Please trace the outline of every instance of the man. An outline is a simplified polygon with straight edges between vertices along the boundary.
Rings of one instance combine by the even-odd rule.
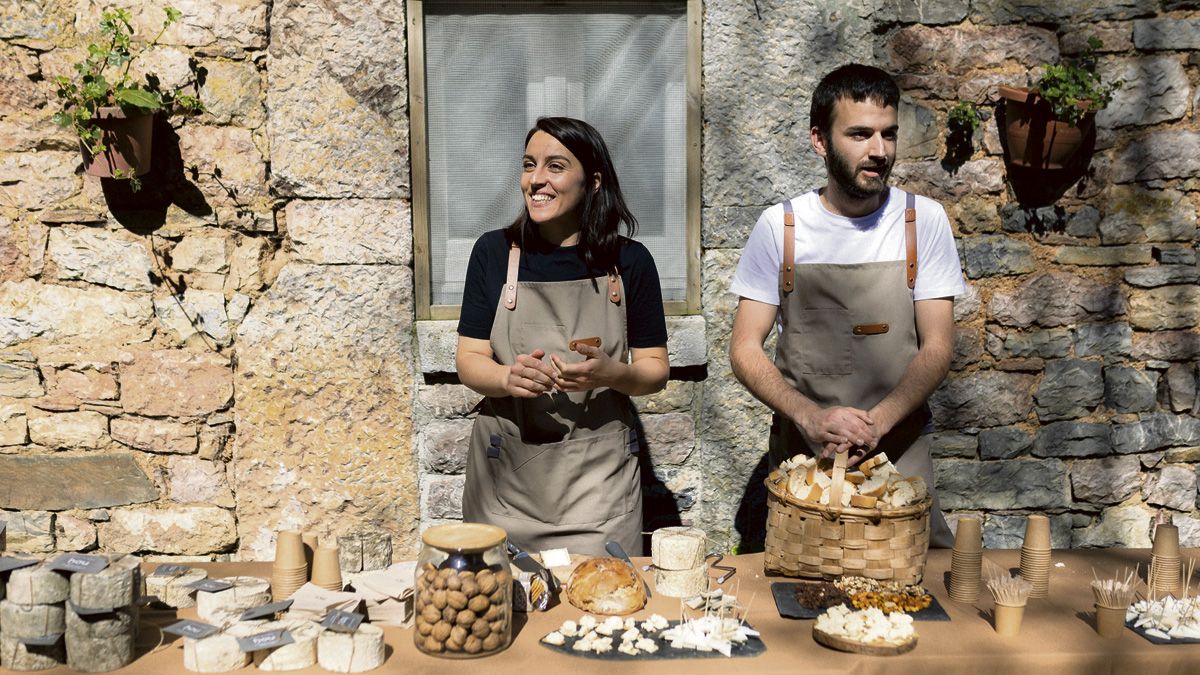
[[[826,185],[770,208],[761,215],[746,244],[730,290],[740,296],[729,350],[733,372],[749,391],[774,410],[769,456],[771,467],[796,454],[848,452],[849,466],[872,454],[885,451],[903,474],[922,476],[932,491],[934,485],[927,436],[931,419],[926,401],[948,372],[953,346],[953,297],[965,291],[953,235],[943,208],[936,202],[887,186],[896,151],[899,90],[890,76],[876,68],[851,63],[828,74],[814,91],[810,114],[810,137],[814,150],[825,160]],[[931,545],[950,546],[953,539],[935,500],[931,521]],[[762,346],[774,325],[779,331],[774,364]]]

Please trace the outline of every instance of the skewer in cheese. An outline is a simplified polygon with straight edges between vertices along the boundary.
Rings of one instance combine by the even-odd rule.
[[[320,633],[317,643],[317,652],[319,665],[326,670],[342,673],[357,673],[369,671],[382,665],[385,657],[384,632],[378,626],[363,623],[354,633],[347,633],[325,630]]]

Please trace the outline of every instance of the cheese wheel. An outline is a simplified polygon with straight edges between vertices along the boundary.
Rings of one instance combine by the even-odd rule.
[[[70,649],[70,638],[73,634],[84,638],[102,638],[119,637],[126,634],[133,635],[135,631],[138,614],[133,607],[120,608],[101,614],[81,615],[68,606],[66,613],[66,631],[68,638],[68,649]]]
[[[668,597],[685,598],[692,597],[708,591],[708,565],[701,565],[694,568],[685,570],[655,570],[655,589],[657,594]]]
[[[66,626],[65,619],[65,607],[61,604],[44,604],[26,605],[3,599],[0,603],[0,634],[13,638],[35,638],[63,632]]]
[[[706,552],[706,535],[702,530],[690,527],[665,527],[654,531],[651,538],[652,548],[652,562],[656,568],[666,570],[689,570],[702,565]]]
[[[329,630],[322,631],[318,638],[317,647],[318,663],[325,670],[342,673],[357,673],[369,671],[382,665],[385,658],[384,632],[380,627],[370,624],[364,623],[353,633],[346,633]]]
[[[81,632],[66,631],[65,642],[68,666],[76,671],[85,672],[106,672],[115,670],[131,663],[134,657],[134,633],[131,626],[126,632],[108,636],[96,636]]]
[[[159,601],[170,607],[179,608],[188,608],[196,606],[195,589],[190,588],[190,584],[207,578],[207,571],[194,568],[171,574],[151,574],[145,577],[146,593],[157,597]]]
[[[268,623],[258,627],[255,634],[285,628],[291,635],[293,643],[274,648],[259,650],[252,653],[255,666],[262,670],[273,671],[297,670],[315,665],[317,660],[317,639],[321,631],[319,624],[309,621],[286,620]]]
[[[142,579],[140,571],[141,559],[135,556],[124,556],[111,559],[107,567],[95,573],[73,573],[70,578],[70,599],[77,607],[88,608],[113,608],[133,605],[141,594]]]
[[[49,568],[45,563],[39,565],[21,568],[11,572],[6,587],[6,598],[14,602],[24,604],[49,604],[63,602],[68,598],[70,590],[69,581],[65,575]]]
[[[65,663],[66,659],[63,641],[59,640],[51,646],[27,646],[16,638],[0,633],[0,667],[13,671],[33,671],[49,669]]]
[[[232,588],[216,592],[199,591],[196,595],[196,604],[197,614],[201,620],[210,623],[216,622],[222,610],[226,612],[242,611],[271,602],[270,585],[265,579],[247,576],[226,577],[221,580],[233,584]]]
[[[261,627],[265,621],[235,623],[223,631],[200,639],[184,638],[183,664],[186,669],[193,672],[211,673],[228,672],[242,668],[250,664],[252,655],[241,650],[237,639],[261,632]]]

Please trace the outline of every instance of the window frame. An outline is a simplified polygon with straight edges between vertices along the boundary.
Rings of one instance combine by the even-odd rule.
[[[409,99],[411,191],[411,209],[413,240],[415,306],[417,320],[458,320],[461,305],[435,305],[431,303],[431,238],[429,214],[429,191],[424,23],[425,0],[406,0]],[[700,314],[701,296],[700,282],[701,270],[701,80],[702,0],[643,0],[644,2],[685,3],[687,28],[686,101],[686,237],[684,253],[687,257],[686,299],[663,301],[666,315]],[[566,4],[584,0],[562,0]]]

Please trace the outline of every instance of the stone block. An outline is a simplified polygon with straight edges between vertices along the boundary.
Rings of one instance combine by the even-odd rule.
[[[104,549],[190,555],[217,553],[231,550],[238,541],[234,515],[228,510],[212,506],[176,506],[162,509],[146,508],[119,509],[111,511],[111,521],[98,525],[100,546]]]
[[[1173,16],[1160,18],[1140,19],[1133,22],[1133,35],[1134,45],[1140,50],[1154,51],[1159,50],[1173,51],[1178,50],[1200,50],[1200,17],[1181,17]]]
[[[1125,323],[1118,324],[1081,324],[1076,326],[1074,330],[1074,347],[1076,355],[1081,357],[1092,356],[1101,356],[1108,360],[1113,360],[1122,357],[1129,356],[1132,350],[1132,329]]]
[[[883,23],[917,23],[925,25],[952,24],[958,23],[967,16],[969,4],[968,0],[918,0],[911,2],[904,0],[876,0],[872,17],[877,21]]]
[[[701,209],[702,244],[704,248],[740,248],[744,246],[760,215],[767,207],[753,206],[730,206],[726,207],[707,207]]]
[[[974,318],[978,313],[981,306],[981,302],[978,289],[974,283],[966,282],[966,293],[954,298],[954,320],[959,323],[968,321]]]
[[[1181,129],[1171,129],[1151,133],[1136,139],[1117,155],[1112,166],[1112,180],[1117,183],[1131,183],[1176,178],[1191,178],[1200,176],[1200,132]]]
[[[164,16],[163,7],[170,5],[182,11],[182,19],[164,32],[160,44],[207,48],[206,52],[216,50],[239,56],[242,50],[257,50],[266,47],[268,4],[258,0],[156,0],[147,2],[140,0],[79,0],[75,26],[78,32],[85,32],[98,23],[100,12],[110,7],[130,10],[136,36],[154,36],[161,29]]]
[[[974,21],[986,24],[995,23],[1000,24],[1016,22],[1057,25],[1063,24],[1071,26],[1081,25],[1097,21],[1130,19],[1153,14],[1157,7],[1155,0],[1116,0],[1104,3],[1095,3],[1088,0],[1066,0],[1049,4],[1043,0],[976,0],[972,5],[970,17]]]
[[[637,410],[642,414],[657,414],[675,412],[691,412],[695,399],[695,393],[700,385],[696,382],[677,380],[669,380],[663,390],[651,395],[631,398]]]
[[[16,398],[26,398],[43,396],[45,392],[38,370],[30,363],[20,361],[8,362],[0,354],[0,396]]]
[[[1187,246],[1164,246],[1158,248],[1158,262],[1163,265],[1195,265],[1197,261],[1197,257],[1194,248]]]
[[[261,263],[266,247],[263,239],[247,237],[240,240],[232,252],[230,262],[230,268],[226,284],[226,289],[232,291],[252,292],[257,291],[262,287],[263,283]]]
[[[1107,504],[1119,503],[1130,497],[1142,486],[1143,478],[1138,458],[1129,456],[1094,459],[1078,460],[1071,465],[1070,476],[1073,493],[1075,500],[1085,502]]]
[[[114,400],[120,395],[115,377],[112,373],[88,368],[79,369],[46,367],[42,369],[46,384],[48,395],[55,398],[66,397],[81,400]]]
[[[887,46],[887,55],[893,71],[909,71],[918,72],[937,69],[960,75],[972,70],[996,68],[1014,62],[1026,68],[1033,68],[1045,63],[1057,62],[1059,53],[1056,35],[1047,29],[1030,26],[972,26],[932,27],[924,25],[904,27],[892,35]]]
[[[1179,528],[1180,546],[1188,548],[1193,548],[1200,547],[1200,518],[1197,518],[1180,514],[1176,514],[1173,518],[1173,523]]]
[[[446,477],[431,477],[426,490],[424,502],[424,517],[432,518],[462,519],[462,498],[465,481],[465,477],[459,476],[448,476]]]
[[[418,482],[418,454],[412,446],[413,373],[417,372],[412,350],[413,282],[410,268],[390,265],[311,265],[292,262],[284,267],[268,291],[258,298],[238,328],[238,399],[234,414],[238,434],[232,479],[238,487],[238,550],[243,558],[264,559],[273,555],[272,535],[284,518],[295,518],[311,522],[338,521],[348,527],[371,522],[392,523],[393,547],[400,556],[416,554],[421,503]]]
[[[72,340],[89,341],[101,338],[108,342],[123,343],[143,341],[153,332],[150,323],[152,309],[149,297],[102,288],[74,288],[42,284],[32,280],[0,283],[0,346],[18,344],[35,338],[54,343]]]
[[[1085,238],[1099,236],[1099,224],[1101,220],[1100,211],[1092,206],[1084,206],[1068,219],[1065,229],[1066,234],[1074,237]]]
[[[216,354],[173,350],[147,350],[136,354],[133,362],[121,368],[120,379],[122,394],[121,402],[127,412],[152,417],[167,416],[190,417],[205,415],[228,407],[232,401],[233,393],[232,368],[227,359]]]
[[[55,549],[62,551],[85,551],[94,548],[97,542],[96,527],[89,520],[65,513],[58,513],[54,519]]]
[[[178,503],[204,503],[232,509],[236,503],[226,477],[226,467],[222,462],[203,459],[199,457],[173,457],[168,461],[169,495],[171,500]]]
[[[898,187],[940,200],[953,201],[969,195],[1000,193],[1004,188],[1003,170],[1001,162],[993,159],[976,159],[967,161],[952,171],[943,166],[940,160],[908,162],[896,165],[892,175],[892,182]]]
[[[1137,422],[1113,424],[1113,433],[1114,449],[1121,454],[1130,454],[1147,452],[1170,447],[1200,445],[1200,419],[1189,415],[1175,415],[1167,413],[1156,413],[1149,415],[1145,415]]]
[[[1150,512],[1140,506],[1118,506],[1105,509],[1088,527],[1074,529],[1072,537],[1072,547],[1083,548],[1100,548],[1117,547],[1150,548],[1151,542],[1148,532],[1150,524]]]
[[[53,525],[54,521],[54,514],[43,511],[24,510],[20,512],[0,512],[0,520],[5,521],[5,550],[10,553],[48,553],[55,550]]]
[[[473,424],[473,420],[465,419],[435,420],[422,427],[420,444],[425,471],[443,474],[462,474],[466,467]]]
[[[1153,333],[1139,333],[1131,337],[1131,350],[1133,358],[1142,359],[1156,359],[1170,361],[1184,361],[1197,358],[1200,354],[1200,335],[1186,331],[1160,331]]]
[[[108,440],[108,418],[99,413],[88,411],[48,413],[36,409],[31,411],[28,421],[30,442],[52,448],[69,449],[95,449],[106,445]]]
[[[997,291],[993,294],[989,309],[993,317],[1002,325],[1024,327],[1036,324],[1045,327],[1063,326],[1085,320],[1097,321],[1110,318],[1124,312],[1124,301],[1119,288],[1114,284],[1110,284],[1059,271],[1038,272],[1025,280],[1012,291]]]
[[[947,510],[970,509],[1036,509],[1065,507],[1069,504],[1066,465],[1057,459],[1037,460],[1008,460],[981,462],[972,460],[944,459],[935,464],[935,478],[942,508]]]
[[[207,203],[213,210],[215,220],[225,226],[250,231],[272,230],[274,226],[267,180],[267,159],[255,141],[254,132],[248,129],[229,126],[205,126],[189,123],[178,130],[180,152],[188,161],[188,166],[197,169],[192,182],[204,195]]]
[[[1152,288],[1169,285],[1190,284],[1195,284],[1200,281],[1200,269],[1193,265],[1158,265],[1130,269],[1125,272],[1124,278],[1126,282],[1132,286],[1144,288]]]
[[[1149,241],[1153,242],[1186,241],[1191,239],[1196,230],[1197,218],[1196,208],[1178,190],[1147,190],[1136,186],[1121,185],[1111,187],[1108,191],[1105,215],[1098,225],[1102,243],[1106,245],[1127,244]]]
[[[1042,426],[1038,431],[1034,442],[1033,455],[1040,457],[1092,457],[1112,454],[1111,429],[1107,424],[1068,422],[1053,422]]]
[[[113,439],[125,445],[144,451],[162,454],[194,454],[197,450],[197,434],[195,424],[179,423],[160,419],[120,417],[112,420],[110,424],[110,433]]]
[[[1160,122],[1180,119],[1187,111],[1189,102],[1190,84],[1184,68],[1175,56],[1143,56],[1135,58],[1101,63],[1100,72],[1105,81],[1123,80],[1124,85],[1114,93],[1113,98],[1106,108],[1096,113],[1096,125],[1109,128],[1133,125],[1148,125]]]
[[[931,397],[930,404],[938,427],[945,429],[962,429],[972,427],[988,427],[1006,425],[1024,421],[1033,409],[1033,386],[1036,378],[1029,375],[991,371],[980,371],[961,376],[947,378]]]
[[[1085,415],[1103,399],[1104,389],[1101,364],[1095,362],[1078,359],[1059,359],[1046,362],[1045,373],[1035,395],[1038,417],[1044,421],[1069,419]]]
[[[957,328],[955,334],[954,347],[951,370],[962,370],[971,365],[977,363],[982,359],[983,349],[979,329],[973,328]]]
[[[479,404],[483,397],[464,385],[458,384],[439,384],[431,385],[425,384],[418,387],[417,395],[418,417],[447,419],[465,417]]]
[[[170,330],[179,345],[187,344],[194,336],[199,336],[206,342],[219,346],[226,346],[232,343],[232,326],[223,292],[187,288],[181,296],[175,295],[154,298],[155,313],[161,323]]]
[[[1195,409],[1197,398],[1197,373],[1195,364],[1172,364],[1168,369],[1166,374],[1169,399],[1172,412],[1184,412]]]
[[[1149,264],[1153,259],[1151,246],[1146,245],[1126,245],[1097,247],[1085,246],[1064,246],[1059,248],[1054,258],[1055,262],[1064,265],[1091,266],[1115,266],[1141,264]]]
[[[227,271],[229,263],[229,240],[221,236],[188,235],[182,238],[171,250],[171,268],[178,271],[193,272],[221,273]]]
[[[0,404],[0,446],[24,445],[27,440],[27,415],[25,406],[18,404]]]
[[[0,455],[0,484],[6,485],[6,490],[0,493],[0,508],[27,510],[61,510],[98,508],[152,501],[158,498],[158,492],[130,455],[125,454],[67,456],[29,455]]]
[[[986,549],[1019,549],[1022,545],[1028,520],[1027,516],[1019,514],[987,513],[983,529],[983,544]],[[1071,540],[1071,514],[1048,514],[1050,519],[1051,535],[1051,547],[1056,548],[1069,548]]]
[[[274,188],[283,196],[346,198],[404,198],[409,196],[407,81],[406,69],[395,66],[407,62],[404,6],[400,4],[372,5],[342,4],[335,13],[316,5],[286,4],[272,11],[269,52],[272,66],[267,91],[268,117],[273,134],[270,156]],[[294,115],[295,110],[305,110],[304,116]]]
[[[1089,38],[1094,37],[1101,41],[1101,47],[1095,51],[1099,53],[1115,53],[1124,52],[1132,49],[1134,45],[1132,36],[1133,30],[1130,24],[1126,22],[1105,22],[1101,23],[1090,23],[1085,30],[1072,30],[1064,32],[1059,36],[1061,52],[1065,55],[1081,55],[1090,49],[1088,42]]]
[[[980,430],[978,435],[979,457],[984,460],[1001,459],[1013,459],[1028,453],[1033,446],[1034,437],[1029,433],[1015,426]]]
[[[1165,286],[1146,290],[1137,289],[1130,292],[1128,306],[1129,323],[1136,329],[1151,331],[1190,328],[1200,323],[1200,286],[1194,284]]]
[[[702,366],[708,363],[707,349],[706,326],[705,318],[699,314],[689,316],[671,316],[666,319],[668,334],[667,346],[669,362],[672,367]]]
[[[980,443],[976,436],[970,434],[955,432],[937,432],[930,435],[930,451],[933,457],[949,457],[974,458]]]
[[[941,132],[934,112],[928,107],[914,102],[909,96],[902,96],[898,110],[899,132],[896,145],[896,158],[901,161],[911,159],[928,159],[937,156]]]
[[[664,465],[683,465],[696,447],[695,426],[691,413],[667,413],[655,415],[641,415],[641,422],[643,427],[645,446],[649,449],[651,463],[655,466]]]
[[[1059,358],[1068,356],[1071,345],[1071,335],[1069,329],[1052,329],[1021,332],[1008,332],[1003,335],[1002,349],[988,349],[996,358],[1022,358],[1026,357]]]
[[[1030,245],[1003,235],[987,235],[963,238],[963,257],[967,276],[972,279],[992,276],[1025,274],[1034,270],[1035,266]]]
[[[1160,468],[1158,472],[1150,474],[1146,481],[1144,492],[1144,497],[1147,503],[1180,511],[1191,512],[1196,506],[1197,479],[1195,467],[1187,465],[1168,465]]]
[[[78,152],[39,151],[20,153],[0,153],[0,203],[18,205],[24,209],[44,209],[56,206],[79,192],[80,180],[75,173],[75,168],[79,165],[80,159]]]
[[[952,224],[957,225],[957,230],[963,233],[971,234],[996,232],[997,228],[998,215],[996,206],[988,199],[976,197],[967,197],[956,202],[944,205],[952,216],[951,220]]]
[[[452,320],[434,321],[422,321],[416,322],[416,342],[419,353],[421,373],[453,373],[457,371],[455,356],[457,345],[457,321]]]
[[[1146,412],[1152,410],[1156,404],[1156,394],[1159,377],[1157,373],[1129,367],[1107,366],[1104,370],[1104,398],[1106,407],[1116,412],[1127,413]]]
[[[290,201],[286,209],[289,234],[298,260],[323,264],[373,263],[412,264],[412,223],[408,200],[368,200],[354,199],[349,200]],[[345,233],[354,231],[354,236],[348,238]]]
[[[228,124],[253,129],[260,127],[265,120],[266,114],[264,103],[262,75],[254,63],[247,61],[203,60],[200,65],[208,71],[199,97],[206,108],[200,122],[223,125]]]

